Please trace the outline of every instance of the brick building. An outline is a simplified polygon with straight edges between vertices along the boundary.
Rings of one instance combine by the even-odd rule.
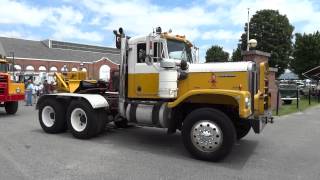
[[[12,38],[0,37],[0,54],[5,55],[9,61],[10,61],[14,64],[15,74],[18,75],[46,76],[46,78],[54,73],[52,72],[71,71],[75,71],[79,70],[86,71],[89,79],[101,79],[108,80],[110,76],[110,71],[118,69],[120,61],[120,51],[114,48],[73,43],[52,40],[36,41]]]
[[[271,94],[271,105],[272,109],[276,109],[277,99],[278,86],[276,80],[276,74],[278,70],[277,68],[269,67],[269,72],[268,76],[269,84],[269,91]],[[243,51],[242,53],[244,62],[245,61],[253,61],[257,63],[258,64],[262,62],[268,62],[271,55],[272,54],[256,50],[252,50],[248,51]]]

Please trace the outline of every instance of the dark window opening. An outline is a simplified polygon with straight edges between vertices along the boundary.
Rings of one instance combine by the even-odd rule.
[[[146,43],[139,43],[141,44],[137,44],[137,63],[143,63],[145,62],[145,58],[144,56],[146,53]]]

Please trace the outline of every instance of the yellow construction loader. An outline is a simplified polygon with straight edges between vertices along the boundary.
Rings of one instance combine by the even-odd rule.
[[[12,80],[12,73],[11,75],[9,71],[9,67],[10,63],[8,62],[4,56],[0,55],[0,107],[5,107],[6,113],[9,114],[14,114],[17,112],[18,108],[18,101],[21,101],[25,99],[24,90],[25,92],[24,84],[22,83],[17,83]]]
[[[115,86],[115,85],[110,84],[118,77],[112,77],[109,82],[106,82],[102,80],[89,80],[87,76],[87,72],[79,71],[75,71],[71,72],[60,72],[62,73],[56,72],[54,74],[54,78],[56,82],[56,84],[55,88],[58,92],[75,93],[103,93],[106,91],[116,91]],[[111,75],[115,74],[116,71],[111,71]]]

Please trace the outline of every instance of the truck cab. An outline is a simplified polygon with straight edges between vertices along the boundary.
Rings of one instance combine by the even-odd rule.
[[[139,37],[136,37],[129,39],[128,64],[128,98],[137,98],[139,99],[144,98],[153,99],[166,98],[162,96],[167,96],[167,98],[176,98],[178,91],[177,84],[175,89],[171,89],[171,95],[164,95],[159,92],[159,88],[161,88],[160,81],[164,83],[163,79],[160,79],[161,73],[170,71],[170,76],[168,73],[168,77],[172,76],[172,80],[176,85],[179,73],[177,71],[176,64],[180,63],[182,60],[187,62],[192,63],[191,47],[192,45],[185,40],[181,38],[177,39],[166,39],[161,36],[154,37],[143,36]],[[163,71],[164,67],[169,71]],[[168,70],[170,69],[173,71]]]
[[[127,88],[120,88],[128,91],[122,92],[127,101],[131,101],[143,99],[145,100],[167,102],[167,108],[174,109],[186,103],[190,106],[202,104],[204,103],[222,107],[224,110],[230,108],[224,108],[226,105],[238,111],[236,112],[240,119],[249,119],[247,118],[259,119],[269,113],[271,105],[270,100],[270,94],[268,91],[268,63],[255,64],[254,62],[230,62],[218,63],[196,64],[193,63],[191,51],[192,44],[183,36],[175,35],[165,32],[158,32],[146,36],[142,36],[131,38],[127,40],[126,58],[121,65],[126,67],[127,73],[122,76],[128,78],[124,81],[128,84],[123,84]],[[261,131],[261,128],[255,131]],[[118,108],[123,110],[123,107]]]

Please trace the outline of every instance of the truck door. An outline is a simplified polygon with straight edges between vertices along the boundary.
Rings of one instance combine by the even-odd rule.
[[[153,43],[152,51],[153,51],[152,63],[151,64],[146,62],[146,58],[145,56],[147,49],[147,43],[143,42],[141,43],[137,43],[136,48],[135,46],[136,51],[133,51],[136,61],[134,65],[133,71],[131,74],[129,70],[129,86],[128,97],[131,98],[158,98],[159,71],[160,65],[158,61],[158,52],[157,54],[158,48],[157,49],[158,43]]]

